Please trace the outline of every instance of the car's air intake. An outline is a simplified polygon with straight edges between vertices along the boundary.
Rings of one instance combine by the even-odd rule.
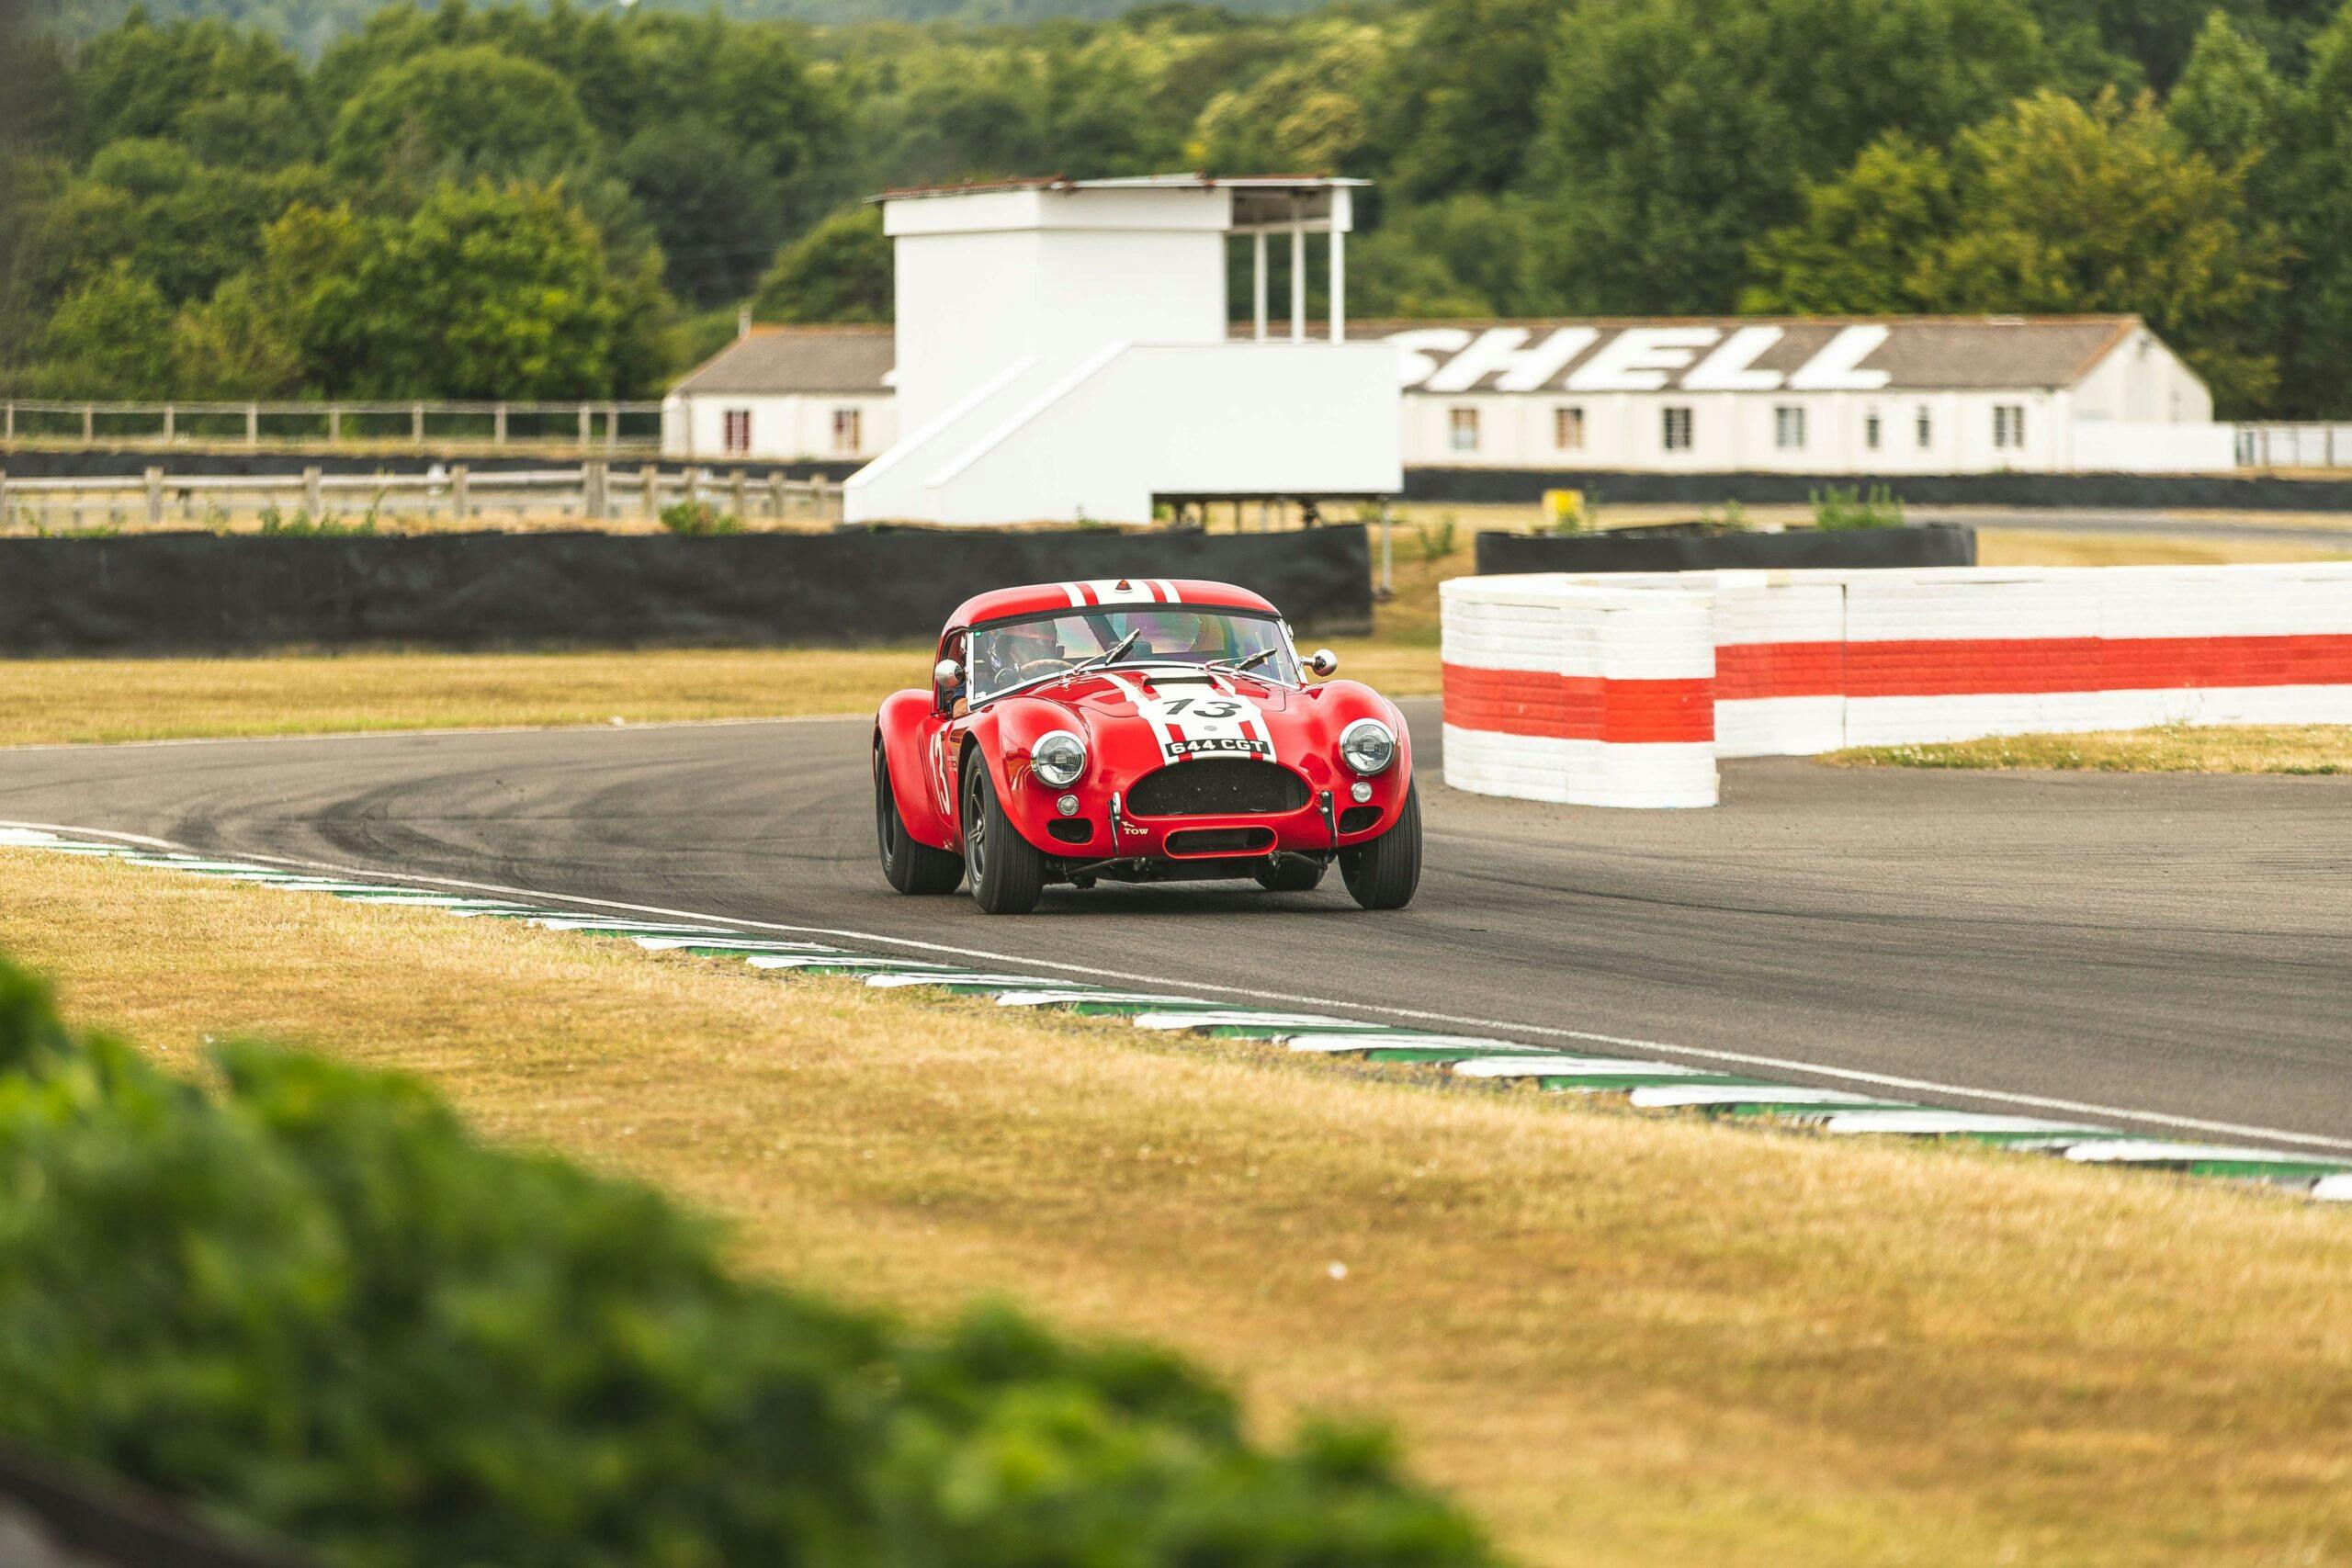
[[[1135,784],[1124,803],[1130,813],[1139,818],[1286,813],[1306,807],[1311,794],[1304,778],[1279,763],[1248,760],[1214,758],[1176,762],[1144,776]]]

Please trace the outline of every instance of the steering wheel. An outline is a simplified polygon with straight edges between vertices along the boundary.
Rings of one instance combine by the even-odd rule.
[[[1048,672],[1053,670],[1066,670],[1073,667],[1077,660],[1057,656],[1045,656],[1039,658],[1017,662],[1014,667],[1017,673],[1024,678],[1036,673]]]

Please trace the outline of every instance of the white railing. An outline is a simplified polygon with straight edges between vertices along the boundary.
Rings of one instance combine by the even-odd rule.
[[[0,443],[28,446],[88,445],[105,441],[133,441],[170,446],[423,447],[429,444],[500,448],[531,446],[612,452],[652,452],[660,449],[662,404],[649,401],[412,400],[113,402],[0,400]]]
[[[2239,467],[2280,469],[2329,469],[2352,467],[2352,424],[2318,423],[2240,423],[2235,442]]]
[[[628,470],[594,460],[569,469],[472,471],[463,463],[413,474],[331,474],[315,468],[287,475],[173,475],[153,467],[141,475],[60,479],[11,479],[0,471],[0,532],[85,531],[128,527],[226,528],[256,522],[427,523],[504,520],[537,524],[651,519],[681,501],[701,501],[745,521],[838,521],[841,487],[821,476],[802,479],[701,468],[665,469],[650,465]]]

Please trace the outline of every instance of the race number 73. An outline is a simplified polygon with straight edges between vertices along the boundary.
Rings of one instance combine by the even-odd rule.
[[[1189,713],[1190,716],[1210,720],[1227,719],[1238,716],[1243,710],[1241,705],[1232,700],[1183,697],[1165,701],[1160,705],[1160,712],[1170,716],[1182,716]]]

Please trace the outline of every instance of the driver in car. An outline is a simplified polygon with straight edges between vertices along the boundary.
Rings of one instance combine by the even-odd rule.
[[[1129,624],[1142,633],[1133,651],[1139,656],[1204,664],[1226,656],[1216,624],[1206,617],[1186,612],[1154,612],[1136,615]]]
[[[1070,662],[1056,638],[1052,624],[1040,622],[1003,627],[987,639],[991,667],[988,684],[991,691],[1041,671],[1035,667],[1040,660],[1058,665]]]

